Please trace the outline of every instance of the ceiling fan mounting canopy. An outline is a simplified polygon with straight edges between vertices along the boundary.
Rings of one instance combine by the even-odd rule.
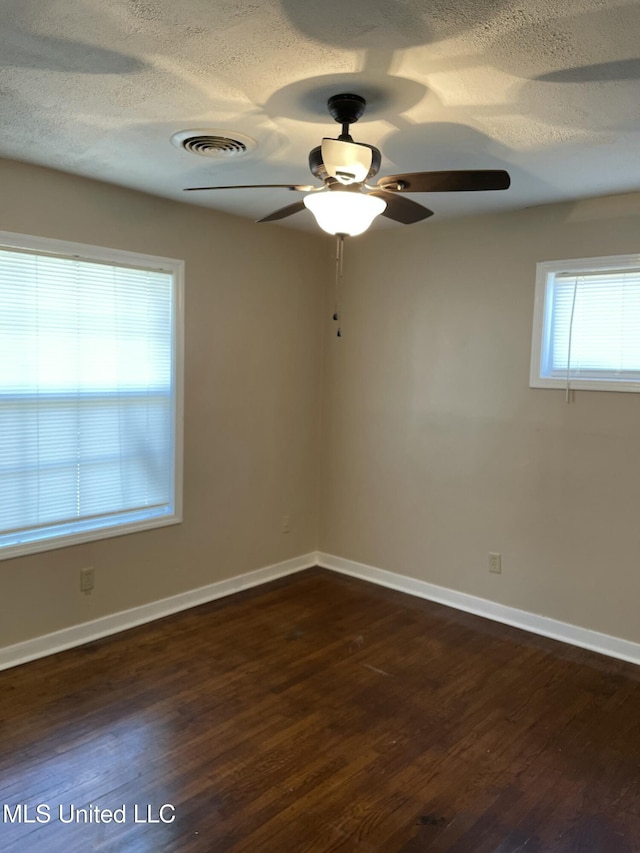
[[[321,145],[312,149],[309,155],[309,167],[312,174],[324,185],[318,186],[299,184],[275,184],[193,187],[188,190],[281,188],[299,192],[328,194],[327,201],[322,203],[323,213],[327,207],[335,205],[336,217],[345,215],[337,207],[354,198],[353,193],[360,194],[364,205],[376,210],[373,216],[380,215],[403,224],[410,224],[427,219],[434,212],[403,195],[412,192],[460,192],[506,190],[510,185],[510,176],[505,170],[458,170],[399,174],[380,178],[374,187],[366,183],[377,174],[381,164],[381,152],[375,146],[365,143],[354,142],[349,132],[349,126],[357,122],[365,112],[366,100],[359,95],[343,93],[329,97],[327,105],[330,114],[341,126],[341,134],[336,138],[324,137]],[[275,221],[307,209],[319,208],[321,205],[307,204],[307,199],[290,204],[259,220],[261,222]],[[325,214],[321,220],[313,209],[321,228],[332,233],[336,233]],[[349,190],[349,195],[331,192],[336,189]]]
[[[363,97],[353,94],[339,94],[330,97],[327,103],[328,109],[331,115],[336,121],[342,125],[348,125],[356,123],[362,116],[366,108],[366,101]]]

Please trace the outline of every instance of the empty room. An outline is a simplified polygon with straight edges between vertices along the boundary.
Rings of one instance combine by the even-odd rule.
[[[356,0],[351,4],[302,0],[104,0],[9,0],[0,11],[0,845],[1,853],[517,853],[636,853],[640,848],[640,452],[640,5],[613,0],[516,3],[512,0]]]

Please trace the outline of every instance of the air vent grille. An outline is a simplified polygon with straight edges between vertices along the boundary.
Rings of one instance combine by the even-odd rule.
[[[253,150],[256,146],[255,140],[243,134],[237,133],[230,135],[225,132],[217,130],[191,130],[178,132],[171,137],[171,141],[175,146],[197,155],[224,159],[241,157]]]
[[[247,148],[242,141],[228,137],[214,136],[197,136],[185,140],[182,147],[186,150],[202,156],[225,157],[234,157],[241,156],[247,152]]]

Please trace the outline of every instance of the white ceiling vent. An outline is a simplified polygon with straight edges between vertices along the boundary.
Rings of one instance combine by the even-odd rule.
[[[229,158],[235,158],[246,155],[255,149],[257,145],[256,141],[250,137],[240,133],[234,132],[230,135],[228,131],[217,129],[195,129],[178,132],[171,137],[171,142],[177,147],[201,156],[212,157],[224,159]]]

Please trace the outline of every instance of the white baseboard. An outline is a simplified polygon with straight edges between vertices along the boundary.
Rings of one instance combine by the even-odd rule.
[[[640,644],[518,609],[413,578],[320,552],[317,556],[317,564],[325,568],[432,601],[563,642],[636,664],[640,664]]]
[[[8,668],[96,640],[163,617],[276,579],[317,565],[317,552],[308,554],[163,599],[15,644],[0,648],[0,670]]]
[[[324,568],[429,600],[572,645],[640,665],[640,644],[563,622],[399,574],[321,552],[312,552],[305,555],[150,603],[0,649],[0,670],[8,668],[96,640],[163,617],[318,565]]]

